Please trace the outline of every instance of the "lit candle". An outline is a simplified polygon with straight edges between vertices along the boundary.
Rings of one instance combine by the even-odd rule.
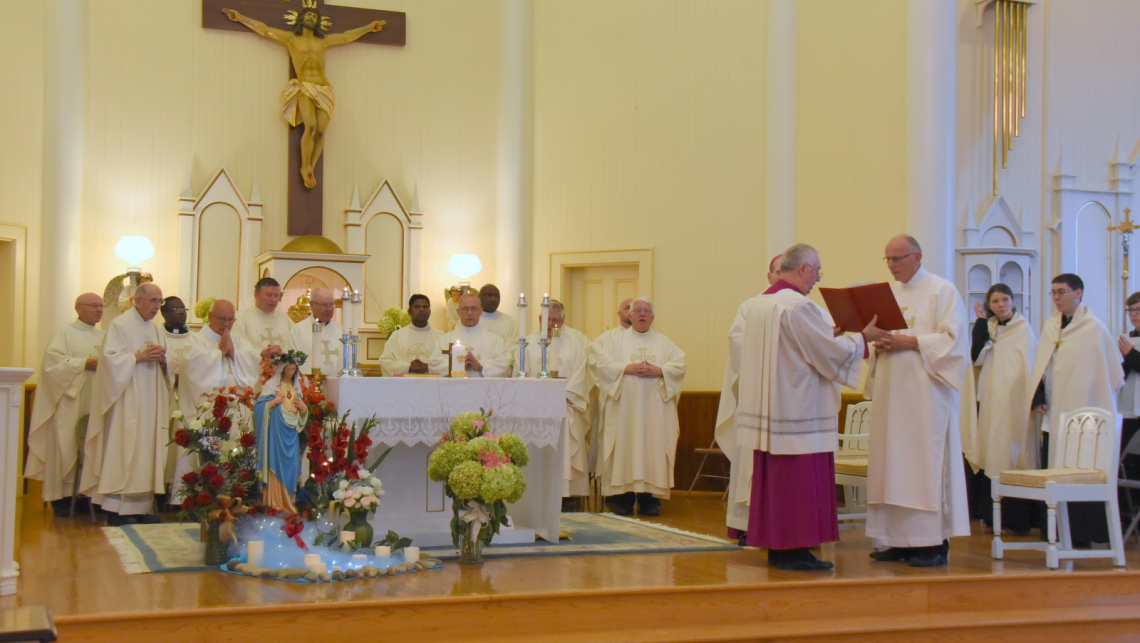
[[[249,541],[247,544],[247,563],[256,567],[261,567],[264,562],[264,541],[259,540],[257,541]]]
[[[320,335],[322,331],[322,324],[316,320],[315,315],[312,327],[312,335],[311,350],[307,363],[310,369],[311,374],[313,367],[321,368],[315,364],[316,357],[319,353],[320,339]]]
[[[525,339],[527,336],[527,324],[526,313],[527,303],[524,292],[519,294],[519,301],[517,305],[519,309],[519,337]],[[514,348],[516,347],[508,347],[508,349]]]
[[[304,557],[304,561],[305,567],[311,569],[313,565],[321,563],[321,554],[306,554]]]
[[[544,293],[544,295],[541,306],[542,306],[540,328],[539,330],[540,334],[540,339],[547,336],[548,330],[550,305],[551,305],[548,293]]]
[[[318,562],[316,563],[310,564],[308,568],[313,572],[318,574],[327,573],[327,564],[322,562]]]
[[[453,362],[453,370],[451,374],[453,377],[466,378],[466,370],[465,363],[466,349],[462,344],[460,340],[458,340],[452,344],[451,355]]]
[[[420,554],[420,548],[417,546],[407,546],[404,550],[405,561],[410,562],[414,562],[419,560]]]
[[[341,543],[345,543],[354,541],[356,537],[355,531],[341,531],[339,537]]]
[[[389,557],[391,554],[391,546],[378,546],[375,548],[376,556],[379,557]]]

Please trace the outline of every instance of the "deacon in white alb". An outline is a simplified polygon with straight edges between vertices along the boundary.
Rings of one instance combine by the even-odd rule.
[[[482,307],[482,313],[479,323],[481,327],[494,333],[502,339],[505,347],[510,353],[509,358],[512,367],[517,359],[518,344],[519,340],[517,321],[498,310],[501,302],[501,295],[499,289],[494,284],[486,284],[479,290],[479,296]]]
[[[605,396],[603,446],[600,454],[603,491],[615,513],[629,516],[636,500],[641,515],[659,515],[659,498],[668,498],[674,482],[673,471],[679,429],[677,403],[683,382],[685,367],[685,354],[667,337],[651,328],[654,318],[653,303],[644,297],[633,299],[631,314],[632,329],[621,333],[607,346],[601,346],[597,358],[597,373],[600,396]]]
[[[182,420],[178,425],[189,425],[197,419],[198,408],[204,393],[216,392],[221,387],[253,388],[259,383],[261,355],[246,341],[230,334],[236,318],[234,305],[226,300],[218,300],[213,303],[207,318],[207,325],[189,336],[189,347],[180,362],[177,389]],[[181,502],[182,496],[178,493],[181,477],[199,465],[183,447],[177,447],[176,464],[173,477],[174,493],[171,500],[172,505]]]
[[[341,325],[333,319],[335,308],[335,299],[331,290],[324,288],[314,288],[310,294],[310,315],[293,326],[291,330],[291,343],[293,348],[308,354],[308,359],[300,370],[305,374],[311,374],[313,368],[319,368],[324,376],[337,376],[343,367],[342,355],[344,344],[340,341],[344,331]],[[321,324],[321,333],[314,335],[313,330],[314,320]]]
[[[914,238],[902,234],[889,241],[884,252],[887,266],[897,282],[891,286],[908,327],[875,342],[864,395],[872,401],[868,475],[868,512],[866,534],[888,549],[871,553],[877,561],[906,561],[919,568],[947,564],[950,537],[970,535],[959,425],[960,397],[969,364],[969,334],[963,302],[954,284],[923,269],[921,248]]]
[[[161,324],[167,353],[167,368],[171,389],[169,400],[171,414],[180,408],[179,391],[179,373],[183,357],[189,347],[190,331],[186,324],[187,314],[185,304],[179,297],[169,296],[164,299],[160,309],[160,315],[155,318],[155,323]],[[164,468],[167,484],[173,483],[177,460],[181,451],[171,442],[167,448],[167,460]]]
[[[155,494],[164,492],[164,468],[167,452],[169,417],[169,386],[164,338],[159,328],[152,322],[162,302],[162,292],[156,284],[141,284],[134,295],[134,308],[118,316],[107,330],[93,388],[87,436],[84,447],[85,460],[79,489],[108,512],[108,525],[119,525],[131,522],[157,522],[157,516],[151,515]]]
[[[281,289],[279,283],[271,277],[264,277],[255,284],[254,307],[245,308],[238,312],[233,334],[246,340],[260,352],[267,348],[271,348],[271,356],[295,348],[292,343],[292,329],[294,324],[288,316],[277,310],[281,297]]]
[[[77,298],[74,306],[79,318],[56,333],[49,344],[44,355],[28,437],[28,457],[25,468],[25,477],[42,481],[42,498],[53,503],[55,515],[67,515],[70,509],[70,498],[75,488],[75,473],[82,437],[86,430],[86,421],[81,428],[79,421],[89,413],[92,384],[105,331],[97,327],[103,313],[102,297],[94,293],[85,293]]]
[[[590,426],[589,405],[590,391],[593,386],[590,370],[587,365],[586,352],[589,341],[583,333],[564,325],[565,311],[563,303],[552,300],[548,315],[548,327],[546,335],[551,341],[547,351],[547,369],[566,381],[567,430],[563,440],[563,497],[589,495],[588,454],[587,436]],[[541,372],[541,359],[540,330],[527,336],[526,365],[527,377],[538,378]]]
[[[494,333],[483,328],[480,323],[482,308],[479,295],[471,293],[460,296],[458,307],[461,325],[454,330],[439,337],[437,350],[449,350],[449,345],[459,341],[464,348],[463,355],[457,355],[452,358],[455,369],[465,368],[467,377],[510,377],[510,358],[501,338]],[[442,359],[448,359],[445,354]]]
[[[438,348],[439,340],[445,333],[430,326],[431,304],[427,296],[415,293],[409,300],[408,312],[412,320],[411,325],[402,327],[391,334],[385,343],[385,348],[380,359],[382,374],[389,377],[405,374],[424,374],[433,373],[439,375],[447,375],[447,356],[441,353]]]

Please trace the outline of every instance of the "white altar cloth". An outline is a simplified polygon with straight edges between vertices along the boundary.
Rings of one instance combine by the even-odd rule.
[[[428,456],[452,418],[462,412],[482,409],[494,411],[491,420],[493,433],[516,433],[529,445],[530,463],[523,469],[527,482],[527,491],[519,502],[507,505],[511,523],[516,530],[531,530],[549,542],[558,543],[561,503],[563,440],[565,430],[565,380],[478,378],[328,378],[322,387],[339,412],[351,411],[350,419],[357,422],[375,414],[378,423],[369,434],[374,444],[396,447],[375,473],[382,480],[386,494],[372,521],[378,540],[390,529],[429,547],[450,543],[451,506],[444,495],[443,484],[430,481],[426,472]],[[501,542],[508,542],[511,537],[504,533]]]

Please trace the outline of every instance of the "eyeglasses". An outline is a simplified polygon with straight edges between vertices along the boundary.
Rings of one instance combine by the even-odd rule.
[[[167,308],[166,307],[165,312],[185,312],[187,308],[181,307],[173,307],[171,308]]]
[[[911,256],[917,254],[917,251],[903,255],[899,256],[888,256],[883,258],[884,262],[889,263],[898,263]]]
[[[211,313],[209,316],[223,323],[227,323],[236,322],[236,317],[222,317]]]
[[[1126,308],[1126,310],[1129,314],[1140,313],[1140,306],[1132,306],[1134,307],[1130,307]]]
[[[83,306],[100,309],[104,309],[104,305],[101,303],[81,303],[77,305]]]
[[[310,302],[310,307],[323,308],[335,308],[335,302],[322,303]]]
[[[1057,290],[1052,290],[1050,294],[1052,298],[1053,297],[1060,297],[1073,291],[1070,289],[1059,289]]]

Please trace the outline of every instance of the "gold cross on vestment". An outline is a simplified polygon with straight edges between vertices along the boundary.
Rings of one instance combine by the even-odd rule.
[[[322,339],[321,341],[323,347],[319,354],[322,359],[322,363],[327,365],[330,364],[335,364],[335,360],[329,359],[338,355],[338,351],[335,349],[330,347],[330,341]]]
[[[430,355],[430,351],[423,348],[423,342],[416,342],[414,348],[411,348],[406,351],[406,357],[413,358],[423,361]]]
[[[630,358],[631,362],[639,362],[648,361],[653,362],[657,360],[656,355],[648,355],[646,347],[640,347],[637,353],[632,354]]]
[[[260,339],[268,345],[274,344],[279,345],[283,338],[282,336],[275,334],[273,329],[269,327],[265,329],[266,332],[260,335]]]

